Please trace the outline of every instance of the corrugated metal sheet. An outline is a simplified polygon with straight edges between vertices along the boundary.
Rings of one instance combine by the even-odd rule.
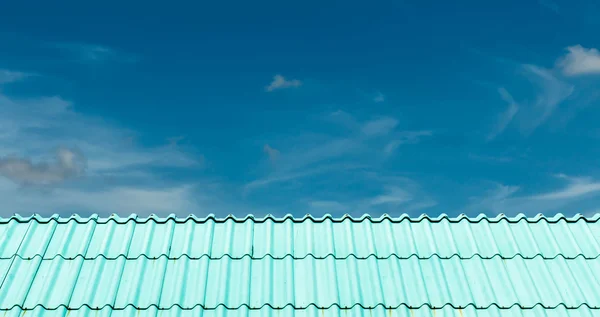
[[[92,307],[110,306],[117,309],[133,306],[144,310],[152,305],[164,310],[173,306],[190,309],[198,305],[210,310],[222,306],[233,309],[245,306],[254,309],[266,306],[304,308],[312,306],[319,308],[360,306],[365,307],[420,307],[424,305],[435,308],[447,306],[487,308],[494,305],[502,307],[519,306],[529,308],[539,305],[552,308],[562,305],[573,309],[585,303],[593,307],[600,306],[600,284],[596,276],[600,270],[600,261],[581,258],[545,260],[539,257],[531,260],[494,258],[485,260],[478,258],[464,260],[454,257],[450,259],[396,259],[335,259],[331,257],[324,259],[307,258],[296,260],[289,257],[279,260],[269,258],[253,260],[248,257],[238,260],[226,258],[215,260],[206,258],[169,260],[165,257],[154,259],[141,258],[134,260],[107,260],[103,258],[88,260],[79,257],[72,261],[59,258],[51,260],[23,260],[16,257],[7,273],[0,273],[4,281],[0,294],[0,307],[9,308],[15,306],[32,309],[39,305],[52,310],[64,306],[74,310],[85,305]],[[1,267],[9,266],[4,262]]]
[[[425,307],[414,309],[403,307],[396,309],[388,309],[380,307],[368,310],[358,307],[346,310],[341,310],[336,308],[326,309],[309,308],[304,310],[295,310],[289,307],[278,310],[267,308],[256,310],[251,310],[244,308],[233,310],[222,308],[214,310],[204,310],[198,306],[192,310],[182,310],[176,307],[168,310],[159,310],[152,308],[145,310],[137,310],[130,308],[123,310],[114,310],[107,308],[99,310],[93,310],[86,308],[68,311],[64,309],[52,310],[45,310],[40,307],[32,311],[26,311],[19,309],[13,309],[6,312],[2,317],[25,317],[29,316],[44,317],[87,317],[91,316],[98,317],[516,317],[600,317],[600,310],[589,309],[585,306],[577,309],[567,309],[560,307],[553,309],[545,309],[538,307],[529,310],[525,310],[515,307],[508,309],[499,309],[494,307],[484,310],[480,310],[470,307],[462,309],[455,309],[451,307],[446,307],[442,309],[432,309]]]
[[[186,315],[265,315],[374,316],[498,316],[518,312],[519,316],[597,315],[600,308],[600,227],[599,216],[566,218],[561,215],[551,218],[500,217],[492,218],[407,217],[315,218],[234,217],[140,218],[104,218],[14,217],[0,220],[0,310],[17,315],[30,310],[45,316],[111,312],[116,316],[120,314]]]
[[[458,219],[440,218],[436,221],[396,221],[391,218],[382,218],[379,222],[324,218],[319,221],[295,221],[291,218],[278,219],[265,219],[255,222],[250,219],[223,219],[207,218],[200,220],[188,219],[160,218],[140,220],[109,221],[111,218],[92,221],[58,221],[50,219],[43,221],[6,221],[0,228],[0,242],[5,240],[10,244],[0,250],[0,259],[9,258],[15,254],[23,258],[42,256],[47,260],[58,256],[70,259],[80,255],[90,259],[101,257],[112,259],[123,255],[129,259],[141,257],[155,258],[165,255],[174,260],[181,257],[198,258],[208,255],[212,258],[229,257],[235,259],[250,255],[254,258],[270,257],[279,259],[288,256],[302,258],[311,255],[317,258],[332,256],[339,258],[353,257],[362,258],[373,256],[380,258],[396,257],[405,258],[416,256],[420,258],[438,257],[445,258],[456,256],[463,258],[478,256],[485,258],[497,256],[508,258],[519,256],[526,258],[541,256],[545,258],[582,256],[586,258],[597,258],[600,254],[600,221],[581,218],[559,218],[555,221],[530,221],[505,218],[497,221],[486,220],[474,222]]]

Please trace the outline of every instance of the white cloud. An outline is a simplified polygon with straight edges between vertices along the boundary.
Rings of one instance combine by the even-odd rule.
[[[116,53],[113,49],[107,47],[96,45],[80,45],[79,48],[84,59],[93,60],[102,60],[115,57]]]
[[[533,199],[544,200],[555,200],[576,198],[582,196],[595,193],[600,193],[600,181],[595,181],[588,177],[570,177],[560,173],[557,177],[564,179],[568,182],[567,186],[559,190],[546,193],[538,195],[532,197]]]
[[[495,183],[493,187],[485,192],[484,196],[476,197],[470,197],[471,204],[465,208],[466,213],[487,213],[491,211],[492,214],[496,214],[503,213],[507,214],[526,213],[533,212],[530,210],[524,210],[522,207],[526,206],[527,199],[517,198],[513,197],[521,188],[517,186],[506,185]]]
[[[399,187],[391,186],[386,189],[386,193],[377,196],[370,200],[370,205],[393,204],[401,204],[412,200],[413,198],[411,194],[405,190]]]
[[[508,107],[506,111],[500,115],[499,114],[498,120],[492,131],[488,136],[488,141],[493,140],[497,136],[503,132],[508,125],[513,119],[519,110],[519,106],[505,88],[499,88],[498,91],[504,101],[508,103]]]
[[[3,84],[15,82],[22,80],[30,76],[32,75],[27,73],[21,72],[13,71],[2,69],[0,69],[0,84]]]
[[[4,213],[17,211],[31,213],[36,211],[64,213],[67,207],[72,206],[79,212],[112,210],[127,213],[135,211],[145,214],[165,210],[173,211],[182,206],[193,206],[187,193],[192,190],[194,183],[187,183],[166,177],[159,171],[163,168],[187,168],[186,173],[202,166],[202,156],[194,153],[192,148],[168,146],[149,147],[137,145],[132,138],[137,133],[109,123],[102,119],[90,116],[76,111],[71,103],[57,96],[14,99],[0,94],[0,178],[3,187],[0,191],[0,201],[4,202]],[[26,186],[22,185],[46,185],[42,186]]]
[[[524,65],[525,74],[532,82],[538,86],[539,90],[535,102],[529,106],[528,111],[522,121],[522,127],[525,132],[530,133],[543,123],[550,117],[560,104],[570,97],[574,90],[574,86],[559,79],[549,70],[533,65]]]
[[[498,184],[495,190],[492,191],[490,196],[489,197],[490,199],[497,200],[505,200],[520,190],[520,186],[515,186]]]
[[[400,140],[393,140],[386,145],[384,149],[384,153],[389,154],[393,153],[402,143],[402,141]]]
[[[566,186],[560,189],[547,191],[539,194],[517,196],[516,193],[520,190],[520,186],[510,186],[497,184],[482,197],[475,197],[471,198],[472,204],[466,209],[476,213],[490,211],[495,214],[499,213],[512,214],[523,213],[527,214],[548,213],[557,210],[567,213],[577,211],[574,207],[575,203],[589,201],[589,199],[600,195],[600,182],[594,180],[588,177],[571,177],[563,175],[558,175],[559,178],[563,179],[567,182]],[[570,208],[564,208],[570,206]]]
[[[311,175],[318,174],[318,171],[304,171],[306,172],[288,173],[284,173],[277,175],[269,176],[262,178],[254,180],[244,185],[244,194],[248,194],[250,192],[254,190],[274,184],[305,177]]]
[[[378,92],[373,99],[374,102],[376,103],[380,103],[385,101],[385,96],[380,92]]]
[[[325,116],[325,120],[328,121],[335,122],[333,123],[339,124],[351,130],[356,130],[360,129],[360,123],[350,114],[346,112],[341,110],[337,110],[337,111],[331,113]]]
[[[366,213],[379,215],[383,213],[391,213],[396,215],[400,212],[405,213],[422,213],[427,209],[437,205],[436,201],[426,193],[422,189],[414,180],[405,177],[392,175],[388,172],[381,174],[374,172],[359,172],[351,174],[353,179],[360,179],[361,189],[356,192],[321,192],[310,197],[307,201],[309,210],[314,213],[324,214],[328,213],[340,215],[345,214],[360,216]],[[379,193],[375,195],[369,194],[372,190]],[[315,199],[316,196],[322,199]]]
[[[72,149],[64,148],[60,148],[56,150],[56,159],[52,162],[45,162],[33,163],[30,159],[17,157],[8,157],[0,158],[0,176],[3,176],[17,183],[28,185],[48,184],[60,182],[64,180],[82,175],[85,170],[86,164],[86,159],[81,152]]]
[[[82,62],[93,63],[104,62],[108,61],[115,62],[133,62],[137,61],[137,57],[131,54],[123,52],[114,48],[100,45],[81,43],[51,43],[52,46],[64,52],[68,55],[72,55],[77,60]]]
[[[251,191],[274,184],[305,178],[317,175],[339,171],[346,171],[363,167],[359,165],[339,164],[331,164],[327,165],[323,165],[312,168],[303,168],[295,170],[288,170],[281,172],[275,172],[274,174],[261,178],[255,180],[248,183],[244,186],[244,193],[247,194]]]
[[[509,93],[502,87],[500,91],[502,97],[509,105],[507,111],[500,115],[497,122],[488,136],[488,141],[493,139],[502,133],[508,124],[514,121],[519,121],[522,134],[530,134],[549,119],[564,104],[568,103],[569,107],[561,110],[563,115],[557,121],[564,123],[572,117],[576,109],[580,109],[584,107],[597,97],[597,93],[586,88],[584,84],[576,86],[566,77],[588,74],[600,74],[600,51],[594,48],[590,49],[585,48],[580,45],[567,47],[568,54],[556,60],[554,67],[550,69],[530,64],[519,65],[524,76],[533,84],[535,88],[533,101],[520,100],[515,101]]]
[[[401,144],[417,143],[422,136],[432,135],[432,131],[393,131],[398,123],[396,119],[389,117],[382,117],[362,123],[344,111],[337,111],[326,115],[325,120],[339,122],[348,129],[348,134],[343,136],[304,134],[296,138],[287,136],[284,144],[288,144],[289,148],[278,154],[277,166],[276,170],[269,170],[267,174],[250,182],[245,185],[245,193],[255,189],[268,186],[277,183],[288,182],[320,174],[327,174],[328,177],[352,170],[368,168],[370,164],[381,159],[382,155],[387,154],[380,144],[388,144],[387,151],[390,151],[390,147],[396,148]]]
[[[63,146],[76,146],[88,159],[88,167],[91,172],[129,168],[138,165],[171,166],[194,166],[199,163],[199,159],[176,148],[165,146],[150,148],[131,145],[126,142],[134,132],[107,123],[101,119],[92,117],[76,112],[70,102],[58,97],[44,97],[22,100],[13,100],[0,94],[0,108],[4,112],[0,120],[0,141],[4,145],[0,150],[0,156],[13,155],[35,158],[50,153],[53,149]]]
[[[390,212],[396,213],[400,211],[410,213],[419,212],[437,205],[437,201],[423,190],[419,184],[415,180],[401,176],[391,176],[386,172],[385,176],[378,173],[373,173],[368,177],[368,181],[377,183],[383,186],[382,193],[370,198],[363,199],[357,203],[360,210],[366,210],[373,213]]]
[[[384,135],[389,133],[394,130],[398,123],[396,119],[389,117],[383,117],[377,119],[366,122],[362,127],[362,132],[366,135],[371,136],[380,135]]]
[[[151,188],[139,186],[116,186],[91,190],[76,188],[56,188],[45,190],[24,189],[0,179],[0,198],[4,203],[4,211],[0,215],[6,216],[13,213],[29,214],[34,213],[47,214],[58,213],[62,214],[75,212],[83,216],[95,213],[106,215],[113,213],[124,215],[135,213],[143,216],[153,213],[160,215],[165,215],[173,213],[183,216],[200,209],[194,198],[196,194],[193,185],[182,185],[169,187]]]
[[[386,145],[384,149],[384,153],[389,155],[395,151],[400,145],[407,144],[413,144],[418,143],[423,136],[430,136],[434,133],[431,131],[425,130],[423,131],[406,131],[398,133],[394,136],[395,139],[391,141]]]
[[[568,53],[562,58],[558,60],[557,65],[566,76],[573,76],[591,74],[600,74],[600,53],[598,49],[592,48],[588,49],[583,47],[580,44],[575,46],[571,46],[567,48]]]
[[[272,148],[270,145],[266,144],[265,144],[263,148],[263,150],[268,156],[270,161],[273,162],[277,161],[278,157],[279,159],[280,152],[276,149]]]
[[[361,164],[331,164],[330,162],[342,157],[356,152],[361,146],[359,141],[350,138],[340,139],[334,138],[332,139],[327,139],[316,144],[312,143],[307,146],[303,146],[297,145],[284,154],[279,156],[276,170],[271,172],[267,175],[247,183],[244,187],[244,193],[247,194],[251,191],[271,185],[328,173],[332,173],[352,169],[360,168]]]
[[[273,77],[273,81],[264,89],[268,92],[271,92],[278,89],[293,88],[301,87],[302,83],[300,80],[295,79],[287,80],[286,78],[279,74],[278,74]]]
[[[335,138],[324,137],[311,140],[306,145],[298,144],[294,144],[293,149],[285,152],[281,156],[278,164],[281,171],[293,171],[307,168],[312,168],[320,163],[338,158],[352,153],[358,151],[361,145],[359,140],[352,138]]]

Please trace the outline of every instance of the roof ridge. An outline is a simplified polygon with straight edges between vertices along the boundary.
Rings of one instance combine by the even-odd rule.
[[[237,217],[231,214],[224,217],[218,217],[213,214],[201,217],[191,214],[181,218],[172,213],[166,217],[160,217],[154,214],[144,217],[140,217],[136,214],[132,214],[126,217],[121,217],[115,213],[107,217],[100,217],[97,213],[87,217],[82,217],[76,213],[66,218],[54,213],[51,217],[44,217],[38,214],[23,216],[15,214],[7,218],[0,217],[0,224],[5,224],[11,221],[22,222],[35,221],[39,223],[48,223],[52,221],[59,223],[66,223],[72,221],[79,223],[87,223],[93,221],[97,223],[107,223],[111,221],[122,224],[131,221],[138,223],[146,223],[152,221],[156,223],[164,223],[171,221],[182,223],[189,221],[200,223],[211,221],[219,223],[228,221],[239,222],[252,221],[256,223],[271,221],[281,223],[286,221],[299,222],[311,221],[316,223],[325,221],[340,222],[346,221],[357,222],[369,221],[373,223],[377,223],[385,221],[396,222],[406,221],[411,222],[420,222],[424,221],[435,222],[447,221],[453,223],[464,221],[475,223],[486,221],[493,223],[504,221],[511,223],[522,221],[533,223],[543,221],[554,223],[561,221],[572,222],[582,221],[589,222],[598,222],[600,218],[600,212],[588,217],[579,213],[569,217],[557,212],[554,216],[546,216],[540,213],[534,216],[529,217],[522,213],[510,217],[502,213],[490,218],[482,213],[474,217],[470,217],[464,214],[454,217],[442,213],[436,217],[432,217],[426,214],[414,217],[404,213],[397,217],[393,217],[388,214],[384,214],[378,217],[374,217],[368,214],[357,217],[346,214],[340,217],[334,217],[330,214],[326,214],[321,217],[317,217],[307,214],[302,217],[296,217],[290,214],[280,217],[269,214],[263,217],[259,217],[249,214],[243,217]]]

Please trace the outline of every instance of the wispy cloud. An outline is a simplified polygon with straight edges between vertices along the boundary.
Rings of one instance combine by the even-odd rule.
[[[557,65],[566,76],[574,76],[592,74],[600,74],[600,52],[594,48],[585,48],[580,45],[567,47],[568,53],[557,61]]]
[[[267,86],[266,85],[265,89],[267,92],[271,92],[275,90],[289,88],[295,88],[299,87],[303,84],[300,80],[296,79],[287,79],[281,75],[277,73],[273,78],[272,82]]]
[[[322,174],[331,173],[335,171],[349,170],[351,169],[360,168],[360,166],[347,165],[341,164],[330,164],[309,168],[277,172],[262,178],[250,182],[244,185],[243,192],[247,194],[254,190],[268,186],[293,180],[297,180]]]
[[[324,162],[335,159],[351,152],[355,149],[356,145],[353,140],[347,139],[330,139],[323,143],[309,146],[304,146],[287,152],[283,155],[280,155],[278,160],[277,169],[260,178],[254,180],[244,185],[244,193],[248,194],[252,191],[272,185],[301,179],[321,174],[330,173],[340,169],[351,168],[341,164],[321,164]]]
[[[497,186],[494,190],[490,191],[490,195],[488,197],[489,199],[497,201],[500,200],[500,201],[505,200],[513,195],[520,190],[520,186],[507,185],[497,184]]]
[[[263,146],[263,150],[269,155],[273,153],[277,158],[277,164],[268,170],[261,176],[245,184],[243,192],[247,195],[259,189],[274,185],[292,184],[296,186],[302,186],[303,182],[308,179],[319,182],[335,182],[348,176],[359,174],[366,170],[376,169],[386,154],[384,149],[385,145],[395,140],[394,149],[402,144],[417,143],[422,136],[431,135],[431,131],[397,131],[398,122],[395,118],[382,116],[374,117],[370,120],[359,120],[344,111],[337,111],[333,113],[325,115],[324,119],[328,122],[327,128],[332,130],[331,122],[338,123],[337,128],[344,128],[332,134],[316,134],[308,133],[297,136],[285,136],[285,142],[276,150],[271,147]],[[360,204],[369,207],[371,198],[367,203],[366,199]],[[383,195],[397,194],[397,192],[391,193],[385,192],[379,199],[383,202]],[[309,200],[319,200],[314,197]]]
[[[374,102],[376,103],[380,103],[385,101],[385,97],[381,92],[377,92],[374,98],[373,99]]]
[[[82,59],[85,59],[95,61],[104,60],[116,57],[116,52],[112,49],[107,47],[96,45],[80,45],[76,48],[80,51]]]
[[[386,188],[386,192],[380,195],[375,196],[370,202],[371,205],[392,204],[401,204],[412,200],[413,199],[412,195],[405,190],[399,187],[393,186]]]
[[[268,156],[270,161],[273,162],[277,161],[280,155],[280,152],[276,149],[272,148],[270,145],[266,144],[265,144],[263,148],[263,150]]]
[[[280,164],[279,162],[280,171],[290,171],[302,169],[309,167],[313,167],[321,163],[333,160],[340,157],[350,154],[359,150],[362,146],[361,141],[355,138],[350,137],[344,138],[334,138],[325,136],[316,138],[313,140],[307,140],[307,145],[297,144],[294,149],[286,152],[280,156]]]
[[[419,142],[421,138],[425,136],[429,136],[433,135],[433,132],[429,130],[425,130],[421,131],[406,131],[400,132],[394,135],[394,139],[387,144],[384,149],[384,153],[389,155],[395,151],[400,146],[404,144],[414,144]]]
[[[550,70],[533,65],[524,65],[524,72],[528,79],[538,87],[538,92],[535,102],[528,107],[524,112],[525,116],[521,121],[521,128],[526,133],[530,133],[547,120],[564,101],[571,96],[574,90],[574,86],[561,80]]]
[[[178,149],[167,146],[153,148],[139,147],[133,144],[126,142],[135,132],[108,124],[101,119],[89,116],[76,112],[71,103],[59,97],[39,97],[22,100],[13,100],[0,94],[0,106],[3,110],[3,115],[0,119],[0,140],[4,146],[0,151],[0,155],[40,156],[49,153],[52,149],[70,144],[75,145],[88,157],[88,166],[91,171],[98,171],[110,169],[119,169],[139,165],[194,166],[198,161],[192,156],[185,154]]]
[[[398,122],[396,119],[389,117],[383,117],[377,119],[366,122],[362,127],[362,132],[366,135],[370,136],[383,135],[387,134],[394,130],[398,124]]]
[[[31,76],[29,73],[13,71],[4,69],[0,69],[0,85],[19,81]]]
[[[480,155],[482,154],[468,153],[468,158],[472,160],[488,162],[497,163],[508,163],[513,161],[514,160],[512,157],[506,156]]]
[[[600,193],[600,181],[596,181],[589,177],[570,177],[564,174],[560,174],[556,176],[567,181],[567,186],[561,189],[554,191],[538,195],[532,197],[533,199],[544,200],[555,200],[575,198],[589,194]]]
[[[507,110],[503,113],[499,115],[496,125],[493,127],[492,132],[488,136],[488,141],[490,141],[503,132],[508,125],[513,119],[519,110],[519,106],[505,88],[499,88],[498,91],[501,97],[508,105]]]
[[[71,103],[57,96],[49,97],[33,97],[26,99],[12,99],[0,93],[0,108],[2,112],[0,119],[0,181],[3,187],[0,198],[5,204],[3,210],[13,212],[18,211],[28,213],[41,209],[45,212],[65,212],[67,207],[84,213],[90,210],[116,210],[124,206],[132,208],[118,210],[122,212],[140,211],[146,214],[169,207],[164,202],[171,199],[172,206],[189,206],[187,192],[193,188],[193,184],[183,183],[162,177],[161,168],[185,168],[189,173],[202,167],[202,157],[191,148],[169,146],[147,147],[136,144],[130,137],[138,133],[108,123],[101,119],[77,112]],[[157,197],[169,198],[161,203],[155,201]],[[156,202],[154,207],[146,202]],[[129,206],[138,201],[137,207]],[[40,187],[22,185],[46,185]],[[176,207],[171,207],[169,211],[175,211]],[[20,85],[27,84],[25,80]]]
[[[97,63],[110,61],[113,62],[124,62],[129,63],[138,61],[138,57],[132,54],[124,52],[115,48],[107,47],[109,46],[83,43],[51,43],[55,48],[63,51],[67,55],[69,55],[76,60],[88,63]]]
[[[181,141],[185,140],[186,137],[184,136],[175,136],[177,137],[173,137],[167,138],[167,140],[169,144],[169,146],[174,147],[178,146],[178,145]]]
[[[350,130],[359,130],[361,125],[354,116],[342,110],[338,110],[324,116],[325,120],[329,122],[332,122],[338,125],[341,125]]]
[[[532,212],[533,211],[523,210],[520,208],[525,200],[523,199],[515,198],[512,196],[521,189],[520,186],[506,185],[498,183],[494,183],[492,188],[488,189],[482,196],[474,196],[469,198],[470,204],[465,208],[465,212],[473,214],[486,213],[498,214],[500,213],[511,214]],[[519,208],[516,210],[512,210],[512,208]]]
[[[373,182],[382,186],[380,193],[367,199],[366,202],[375,208],[389,208],[395,212],[398,212],[397,206],[402,204],[402,210],[407,212],[431,207],[437,205],[436,200],[424,190],[422,186],[414,179],[398,174],[387,172],[369,172],[366,180]]]
[[[7,216],[11,213],[31,214],[36,213],[47,215],[54,213],[64,214],[77,213],[83,216],[95,213],[106,216],[112,213],[125,214],[135,213],[141,215],[148,215],[152,213],[163,215],[173,213],[184,216],[190,213],[199,211],[199,206],[195,200],[196,190],[192,185],[180,185],[156,188],[149,187],[120,185],[95,189],[83,188],[64,187],[47,190],[35,190],[19,187],[0,178],[0,199],[5,202],[1,215]]]
[[[56,150],[55,161],[34,163],[29,158],[13,157],[8,157],[0,158],[0,175],[20,184],[31,185],[48,184],[60,182],[64,180],[82,175],[86,167],[86,158],[82,153],[76,150],[65,148],[60,148]]]
[[[499,115],[497,122],[487,137],[488,141],[492,140],[502,133],[511,122],[518,121],[521,132],[526,135],[530,134],[547,121],[560,109],[562,113],[571,112],[571,114],[564,116],[559,120],[563,123],[573,116],[573,112],[584,107],[596,98],[597,91],[586,90],[586,85],[572,81],[569,77],[588,74],[600,74],[600,52],[596,49],[589,49],[576,45],[567,48],[567,54],[557,59],[552,68],[548,68],[531,64],[520,64],[514,61],[504,62],[513,65],[518,65],[521,75],[532,83],[534,87],[532,100],[516,100],[502,87],[499,91],[503,100],[509,104],[507,110]],[[571,108],[565,108],[565,103]]]
[[[388,154],[388,155],[394,152],[402,143],[402,141],[400,140],[393,140],[386,145],[384,149],[384,153]]]
[[[323,197],[323,199],[314,199],[308,200],[308,206],[310,210],[321,214],[328,213],[346,213],[354,215],[361,215],[366,213],[379,214],[386,212],[395,214],[402,213],[422,213],[426,210],[437,205],[437,201],[428,194],[413,180],[405,177],[390,175],[388,171],[385,176],[375,172],[354,173],[352,178],[360,178],[362,183],[372,186],[377,189],[369,194],[363,192],[353,193],[349,193],[339,192],[322,195],[317,194],[318,197]]]
[[[566,181],[565,187],[536,194],[522,195],[516,195],[523,188],[516,186],[497,184],[482,197],[471,197],[471,205],[466,209],[472,212],[477,213],[490,211],[495,214],[499,213],[512,214],[523,213],[527,214],[548,213],[574,204],[591,198],[600,196],[600,182],[588,177],[572,177],[560,174],[557,177]],[[564,212],[573,211],[573,207],[562,211]]]

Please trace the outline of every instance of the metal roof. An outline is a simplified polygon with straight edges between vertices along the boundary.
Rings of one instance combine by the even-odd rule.
[[[93,310],[86,307],[81,309],[68,311],[64,308],[53,310],[45,310],[41,308],[37,308],[32,311],[25,311],[15,308],[4,313],[2,317],[25,317],[29,316],[42,317],[87,317],[91,316],[98,317],[217,317],[433,317],[511,317],[515,316],[522,317],[600,317],[600,310],[583,307],[576,309],[568,309],[561,307],[554,309],[545,309],[537,307],[530,310],[525,310],[515,307],[508,309],[499,309],[494,307],[484,310],[479,310],[472,307],[467,307],[463,309],[456,309],[449,307],[438,309],[432,309],[425,307],[412,309],[404,307],[396,309],[386,309],[382,307],[378,307],[368,310],[360,308],[341,310],[337,308],[323,309],[311,308],[299,310],[288,307],[279,310],[267,309],[260,309],[254,310],[246,308],[242,308],[235,310],[228,310],[224,308],[220,308],[213,310],[207,310],[197,307],[192,310],[183,310],[177,307],[166,310],[159,310],[154,307],[144,310],[136,310],[131,307],[124,310],[113,310],[109,308]]]
[[[600,215],[586,218],[580,215],[568,218],[562,215],[549,218],[539,215],[535,217],[455,217],[369,217],[282,217],[194,217],[107,217],[14,217],[0,219],[0,308],[9,316],[19,316],[31,311],[37,316],[95,315],[194,316],[367,316],[580,316],[600,316]]]

